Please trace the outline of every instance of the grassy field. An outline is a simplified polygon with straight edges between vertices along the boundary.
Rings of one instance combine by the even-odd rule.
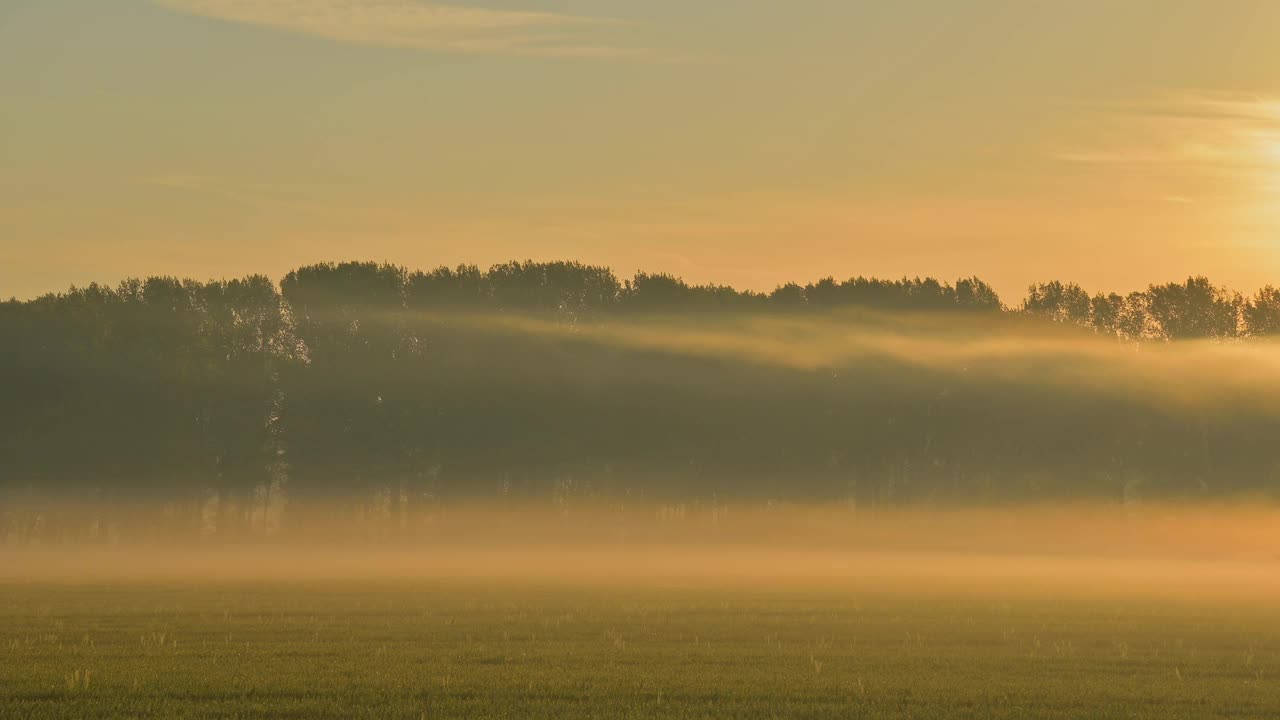
[[[685,718],[1262,718],[1280,715],[1280,611],[1258,604],[1096,598],[986,592],[896,593],[867,588],[851,590],[567,585],[526,581],[413,581],[400,582],[0,583],[0,718],[426,718],[453,717],[562,718],[676,717]]]

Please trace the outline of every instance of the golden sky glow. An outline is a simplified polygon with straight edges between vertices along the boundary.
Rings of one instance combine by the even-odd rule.
[[[850,0],[499,0],[442,4],[409,0],[11,0],[0,10],[0,295],[25,297],[77,283],[153,273],[214,277],[262,271],[276,275],[301,263],[327,259],[375,259],[422,266],[525,258],[571,258],[612,265],[623,274],[642,268],[759,289],[825,275],[982,275],[1015,301],[1027,283],[1054,278],[1117,291],[1200,272],[1247,292],[1280,276],[1280,3],[1263,0],[1089,0],[1066,2],[911,0],[883,4]]]

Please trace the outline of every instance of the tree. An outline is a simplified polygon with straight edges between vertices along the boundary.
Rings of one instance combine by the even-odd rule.
[[[773,307],[784,310],[799,310],[805,308],[808,304],[805,289],[796,283],[787,283],[776,288],[769,296],[770,303]]]
[[[622,290],[622,286],[609,268],[572,262],[536,263],[532,261],[506,263],[493,266],[486,275],[492,289],[495,305],[500,310],[518,312],[550,312],[572,321],[595,315],[608,310],[617,302]]]
[[[1086,325],[1090,320],[1093,304],[1088,294],[1077,283],[1064,284],[1058,281],[1031,285],[1022,306],[1022,311],[1028,314],[1044,317],[1056,322]]]
[[[958,280],[955,287],[956,302],[961,308],[992,312],[1003,310],[1003,305],[996,291],[988,284],[975,276]]]
[[[1151,298],[1147,293],[1135,291],[1126,295],[1119,304],[1116,314],[1116,326],[1119,336],[1131,340],[1138,341],[1152,338],[1158,331],[1150,313]]]
[[[1260,290],[1243,308],[1244,321],[1248,334],[1254,336],[1268,336],[1280,333],[1280,288],[1269,285]]]
[[[1163,336],[1168,339],[1194,339],[1234,337],[1238,334],[1242,300],[1240,295],[1214,286],[1206,277],[1191,277],[1184,283],[1171,283],[1163,285],[1152,285],[1148,291],[1150,315]]]
[[[1121,334],[1120,320],[1125,308],[1126,301],[1124,297],[1115,293],[1106,294],[1098,293],[1090,299],[1090,323],[1094,330],[1104,335],[1117,336]]]
[[[473,311],[490,309],[494,306],[493,290],[487,275],[476,266],[463,264],[454,269],[443,267],[427,272],[416,271],[408,275],[405,282],[405,300],[407,308],[414,311]]]
[[[400,380],[405,376],[403,365],[414,349],[406,324],[405,297],[406,271],[393,265],[370,263],[309,265],[289,273],[280,285],[296,324],[297,336],[306,348],[303,362],[291,367],[284,379],[285,401],[291,410],[288,437],[307,490],[324,493],[331,487],[367,487],[373,477],[384,481],[401,473],[404,457],[401,421],[409,401]]]

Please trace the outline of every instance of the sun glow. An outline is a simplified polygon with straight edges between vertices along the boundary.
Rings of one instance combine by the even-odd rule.
[[[1262,152],[1264,159],[1268,162],[1280,164],[1280,139],[1276,140],[1270,140],[1263,145]]]

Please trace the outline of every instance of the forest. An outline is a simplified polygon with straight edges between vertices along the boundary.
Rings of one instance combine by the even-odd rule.
[[[1270,286],[1247,298],[1198,277],[1127,294],[1090,294],[1075,284],[1038,283],[1018,305],[1008,306],[981,280],[831,278],[763,293],[689,284],[671,275],[641,273],[622,281],[610,269],[571,262],[525,262],[418,271],[377,263],[316,264],[292,271],[278,284],[263,276],[208,282],[155,277],[0,303],[0,494],[10,502],[166,502],[199,510],[215,497],[241,519],[250,506],[302,508],[312,501],[356,501],[391,515],[444,502],[500,499],[510,502],[727,502],[965,503],[1072,498],[1118,500],[1266,495],[1280,488],[1280,357],[1269,337],[1280,332],[1280,290]]]

